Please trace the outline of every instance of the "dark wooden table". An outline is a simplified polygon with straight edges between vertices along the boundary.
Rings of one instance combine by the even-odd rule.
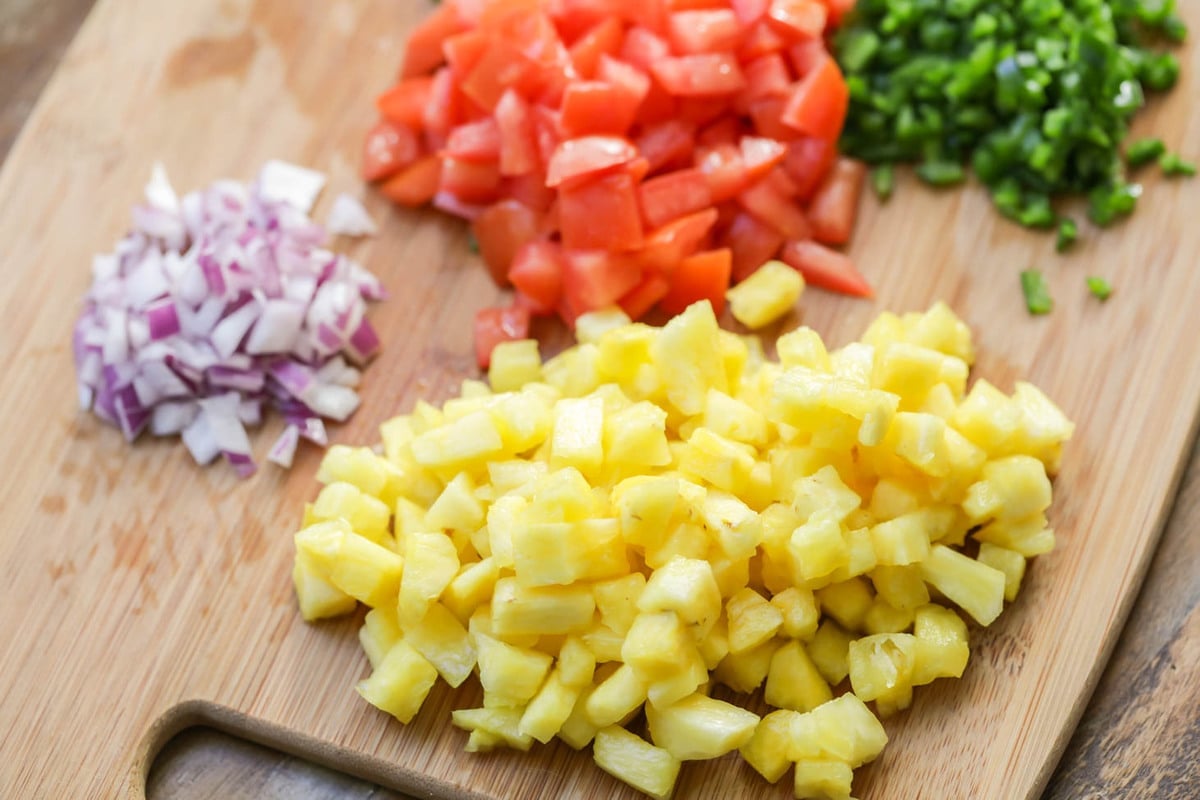
[[[1194,800],[1200,796],[1200,443],[1196,444],[1182,479],[1179,493],[1144,586],[1089,705],[1046,791],[1045,800]],[[149,800],[237,800],[254,798],[402,800],[402,795],[209,729],[192,729],[173,739],[156,760],[146,789]],[[8,153],[27,115],[95,0],[0,0],[0,164]]]

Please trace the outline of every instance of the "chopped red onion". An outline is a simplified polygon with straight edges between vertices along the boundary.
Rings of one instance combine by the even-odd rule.
[[[223,454],[242,477],[255,471],[246,427],[259,425],[268,406],[283,415],[289,424],[271,449],[270,461],[289,465],[301,437],[323,446],[327,439],[322,417],[343,421],[357,408],[359,371],[345,360],[363,363],[377,351],[380,341],[365,315],[367,302],[385,297],[381,283],[361,266],[322,247],[327,234],[307,216],[326,179],[318,172],[271,160],[251,185],[223,179],[180,198],[158,164],[145,190],[145,203],[133,210],[133,229],[108,253],[93,257],[92,283],[76,326],[73,342],[81,406],[119,428],[131,442],[146,428],[154,435],[179,435],[197,462],[204,464]],[[354,198],[343,196],[335,202],[329,222],[338,233],[373,232],[374,223]]]
[[[355,237],[374,235],[377,231],[377,227],[374,221],[359,200],[349,194],[343,193],[338,196],[334,202],[326,222],[326,228],[331,234]]]

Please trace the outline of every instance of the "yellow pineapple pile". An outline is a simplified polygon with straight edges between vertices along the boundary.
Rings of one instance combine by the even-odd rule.
[[[1054,547],[1045,515],[1062,446],[1074,427],[1043,393],[1021,382],[1010,397],[981,379],[966,391],[973,351],[968,328],[940,303],[924,314],[882,315],[857,342],[830,353],[814,331],[802,327],[778,339],[779,362],[765,359],[759,340],[723,331],[704,302],[659,329],[631,323],[619,312],[602,312],[579,319],[579,344],[543,364],[532,340],[497,346],[487,384],[471,380],[440,409],[425,403],[381,426],[382,450],[331,447],[317,477],[324,485],[296,535],[295,586],[302,614],[311,621],[370,606],[359,637],[374,670],[357,688],[367,701],[407,723],[439,677],[456,687],[476,672],[484,693],[483,707],[453,712],[453,723],[469,732],[466,749],[521,748],[558,737],[577,750],[590,745],[597,765],[652,797],[670,796],[682,761],[715,758],[736,750],[769,781],[778,782],[793,764],[796,798],[849,799],[854,768],[876,757],[888,740],[877,718],[908,707],[913,687],[962,674],[968,660],[967,626],[954,607],[987,626],[1017,594],[1027,560]],[[715,682],[746,693],[760,689],[774,711],[763,717],[709,695]],[[645,738],[625,727],[645,712]]]

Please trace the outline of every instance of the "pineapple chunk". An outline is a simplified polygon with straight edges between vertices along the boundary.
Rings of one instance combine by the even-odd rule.
[[[580,637],[572,636],[566,638],[558,653],[557,671],[560,680],[565,686],[578,688],[591,684],[596,666],[596,656],[586,645]]]
[[[529,703],[522,716],[517,730],[523,735],[529,736],[544,744],[555,736],[569,717],[580,694],[580,686],[567,686],[562,680],[558,670],[553,670],[536,696]]]
[[[1006,578],[1003,572],[966,556],[943,545],[936,545],[920,566],[922,578],[968,613],[981,625],[990,625],[1000,614],[1003,608]]]
[[[452,423],[431,429],[415,437],[411,444],[414,459],[420,466],[440,468],[459,468],[484,463],[501,455],[504,450],[504,442],[495,421],[489,412],[483,409],[470,413]]]
[[[877,564],[887,566],[900,566],[918,563],[926,558],[930,550],[929,521],[928,515],[922,510],[901,515],[872,526],[870,530],[870,536],[876,558]]]
[[[830,759],[805,759],[796,762],[794,777],[794,796],[800,800],[849,800],[853,775],[852,768],[844,762]]]
[[[588,312],[578,317],[575,322],[575,332],[577,341],[590,344],[599,344],[609,331],[622,330],[631,323],[631,319],[620,307],[611,306],[606,308]]]
[[[769,425],[765,416],[759,409],[743,401],[715,389],[709,389],[706,397],[704,411],[700,421],[701,426],[724,438],[755,446],[761,446],[766,443],[769,437]]]
[[[876,758],[882,751],[889,739],[879,720],[855,693],[846,693],[819,706],[804,716],[812,725],[797,725],[794,717],[792,732],[793,737],[789,754],[795,760],[811,757],[827,757],[842,761],[855,768]],[[811,739],[806,741],[799,737],[811,731]]]
[[[405,627],[405,639],[433,665],[444,680],[452,687],[458,687],[470,676],[476,664],[476,651],[469,639],[468,632],[450,610],[440,603],[433,603],[418,624]]]
[[[496,581],[492,599],[491,610],[493,630],[498,636],[521,635],[568,634],[585,630],[592,621],[595,609],[595,601],[591,588],[584,583],[567,586],[523,587],[516,578],[506,577]]]
[[[294,559],[293,575],[293,583],[302,618],[308,621],[338,616],[352,612],[357,607],[357,601],[330,582],[326,576],[314,564],[313,559],[298,550]]]
[[[367,494],[351,483],[336,481],[326,485],[318,495],[312,506],[311,514],[314,521],[325,521],[343,518],[349,523],[354,532],[377,543],[387,546],[390,539],[388,528],[391,512],[387,505],[375,497]]]
[[[442,593],[441,600],[461,623],[469,619],[481,605],[487,604],[493,593],[495,584],[499,576],[499,566],[494,558],[489,556],[473,563],[463,565],[458,573]]]
[[[403,635],[395,611],[386,607],[371,609],[365,616],[364,623],[359,631],[359,640],[373,669],[377,668],[394,645]]]
[[[673,611],[638,614],[628,632],[621,649],[621,659],[646,683],[667,679],[677,674],[685,667],[690,656],[695,653],[695,646],[684,624]]]
[[[837,569],[848,565],[850,552],[840,523],[830,515],[822,512],[814,515],[792,532],[787,548],[796,572],[802,580],[809,581],[825,577]]]
[[[724,392],[727,388],[727,374],[723,364],[712,356],[720,351],[719,327],[711,306],[706,300],[691,305],[681,314],[672,319],[659,332],[650,347],[652,362],[658,371],[668,402],[683,415],[692,416],[702,413],[707,390],[712,387]]]
[[[734,594],[725,605],[728,622],[730,653],[739,654],[757,647],[773,638],[783,625],[783,616],[780,610],[752,589],[747,587]]]
[[[480,682],[486,694],[491,694],[508,699],[514,706],[526,704],[537,694],[549,672],[553,658],[532,648],[515,646],[483,634],[474,634],[477,653]]]
[[[906,707],[911,700],[914,664],[916,659],[916,638],[910,634],[897,633],[866,636],[851,642],[848,651],[849,674],[854,694],[865,702],[875,700],[882,714],[885,704],[898,710]]]
[[[377,607],[394,602],[400,588],[404,564],[404,559],[393,551],[353,532],[344,519],[313,524],[294,535],[297,554],[303,556],[310,571],[347,595],[371,607]]]
[[[679,469],[686,475],[700,479],[717,488],[727,491],[735,491],[737,487],[747,482],[755,464],[755,451],[753,447],[721,436],[706,428],[695,429],[682,447],[679,459]]]
[[[867,582],[861,578],[853,578],[823,588],[817,592],[817,598],[823,611],[848,630],[861,630],[866,616],[874,599],[873,594]]]
[[[996,520],[985,525],[974,533],[974,538],[981,542],[988,543],[1015,551],[1028,559],[1051,551],[1055,544],[1055,533],[1047,527],[1046,516],[1040,512],[1018,520]]]
[[[695,646],[684,647],[682,655],[683,664],[673,674],[650,683],[647,688],[647,698],[650,704],[661,706],[670,705],[691,694],[700,690],[709,681],[709,673],[704,659]]]
[[[506,341],[498,343],[493,349],[488,374],[488,379],[493,391],[498,393],[518,390],[527,384],[541,380],[542,369],[537,340],[524,339],[515,341]]]
[[[326,452],[317,473],[316,480],[325,485],[340,482],[351,484],[370,497],[380,498],[388,484],[390,472],[388,462],[374,454],[369,448],[340,445],[332,445]]]
[[[648,685],[629,664],[623,664],[592,691],[586,700],[585,711],[590,722],[598,728],[616,724],[634,712],[647,700]]]
[[[974,522],[990,518],[1005,520],[1016,520],[1044,511],[1051,503],[1051,486],[1043,464],[1031,456],[1017,455],[991,461],[983,465],[983,478],[968,488],[963,508]]]
[[[571,465],[586,474],[595,474],[604,462],[604,402],[602,397],[593,394],[583,398],[560,400],[554,407],[554,420],[551,438],[551,464],[555,469]]]
[[[787,368],[800,366],[819,371],[828,372],[832,367],[827,349],[819,334],[808,326],[802,326],[779,337],[776,344],[776,349],[783,367]]]
[[[781,632],[789,638],[804,640],[810,639],[817,630],[820,614],[813,591],[796,587],[789,587],[771,596],[770,603],[780,610],[783,618]]]
[[[658,747],[617,726],[609,726],[596,731],[593,749],[594,760],[599,767],[611,775],[649,796],[663,800],[671,795],[682,763],[664,748]]]
[[[752,692],[760,686],[767,677],[774,652],[783,644],[779,639],[771,639],[751,649],[734,654],[730,653],[721,660],[713,674],[715,678],[735,691],[745,693]]]
[[[602,622],[608,627],[622,635],[628,631],[637,615],[639,610],[667,610],[663,609],[642,608],[640,598],[649,582],[641,572],[633,572],[622,577],[596,582],[593,586],[594,601]]]
[[[831,465],[825,465],[811,475],[797,479],[792,486],[790,504],[800,519],[807,520],[819,514],[842,523],[856,510],[860,508],[863,499],[843,482],[836,468]]]
[[[477,743],[476,734],[484,734],[481,738],[485,744],[483,750],[499,745],[527,752],[532,743],[531,737],[520,732],[520,722],[522,718],[522,710],[518,708],[493,707],[486,708],[459,709],[451,712],[451,722],[457,727],[470,731],[473,738]]]
[[[968,638],[966,624],[952,610],[936,605],[930,604],[917,609],[915,614],[914,633],[916,640],[915,661],[913,671],[913,685],[924,685],[940,677],[961,677],[969,658]]]
[[[801,711],[808,711],[830,700],[832,696],[830,688],[800,642],[791,640],[773,653],[765,687],[764,698],[769,705],[779,708]]]
[[[634,471],[640,468],[665,466],[672,461],[666,428],[667,414],[663,409],[647,401],[640,401],[606,416],[604,421],[603,442],[604,455],[610,467]]]
[[[892,566],[880,565],[873,570],[870,577],[879,599],[898,609],[905,610],[913,610],[929,602],[929,592],[917,566]]]
[[[445,589],[459,572],[460,566],[457,551],[452,540],[441,533],[412,532],[405,537],[405,568],[399,589],[399,613],[402,624],[417,623],[422,619],[431,605],[438,600]]]
[[[1015,600],[1019,591],[1026,567],[1026,561],[1023,555],[1015,551],[984,541],[980,546],[978,557],[979,562],[999,570],[1005,574],[1005,600],[1011,602]]]
[[[693,694],[668,707],[646,706],[646,716],[652,742],[664,748],[681,761],[717,758],[748,743],[753,736],[760,719],[756,714],[723,701],[700,694]]]
[[[741,756],[769,782],[773,784],[779,781],[792,763],[788,758],[789,740],[794,718],[799,715],[794,711],[782,709],[772,712],[762,717],[749,741],[740,748]]]
[[[425,524],[435,529],[444,529],[471,532],[482,526],[485,519],[485,510],[476,496],[476,487],[469,474],[462,471],[451,480],[425,514]]]
[[[720,615],[722,606],[721,595],[710,563],[704,560],[680,557],[675,557],[653,572],[636,600],[636,609],[642,612],[674,611],[684,623],[697,627],[697,638],[705,637]]]
[[[827,618],[818,628],[812,639],[807,645],[808,654],[828,684],[835,686],[842,682],[849,674],[848,657],[849,646],[854,638],[832,620]]]
[[[437,670],[407,642],[402,639],[396,642],[370,676],[358,683],[356,690],[368,702],[393,716],[402,723],[409,723],[420,708],[438,676]]]
[[[799,273],[781,261],[771,260],[762,265],[755,272],[727,291],[726,296],[732,315],[736,320],[752,330],[762,328],[786,314],[794,305],[804,289],[804,281]]]
[[[560,727],[557,737],[575,750],[579,750],[591,743],[598,729],[591,721],[586,712],[586,703],[595,686],[590,683],[582,687],[570,714]]]

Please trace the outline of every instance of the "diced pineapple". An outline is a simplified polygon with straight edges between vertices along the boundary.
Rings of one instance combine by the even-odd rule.
[[[663,748],[655,746],[620,727],[610,725],[596,732],[593,753],[596,764],[606,772],[649,796],[663,800],[671,796],[681,765],[680,761]]]
[[[629,545],[647,547],[661,542],[670,527],[683,493],[683,481],[673,476],[641,476],[624,480],[612,490],[612,506],[620,520],[623,540]],[[702,495],[704,490],[696,486]]]
[[[947,385],[956,399],[964,394],[969,367],[962,359],[907,342],[895,341],[882,346],[876,343],[876,353],[871,382],[872,386],[901,396],[903,402],[913,407],[921,401],[935,385]]]
[[[485,692],[509,699],[513,705],[524,705],[536,695],[548,673],[553,659],[549,656],[531,648],[515,646],[483,634],[475,634],[474,639],[477,652],[479,678]]]
[[[819,611],[813,591],[796,587],[789,587],[773,595],[770,602],[782,612],[782,623],[781,632],[789,638],[808,640],[815,634],[819,621]]]
[[[552,522],[518,525],[513,532],[512,544],[513,560],[517,579],[523,586],[542,586],[569,584],[579,580],[611,577],[628,573],[628,562],[617,519],[605,518],[571,522]]]
[[[886,713],[885,706],[899,710],[906,707],[911,701],[914,665],[916,658],[916,639],[912,634],[895,633],[866,636],[851,642],[848,651],[849,675],[854,694],[865,702],[875,700],[881,713]]]
[[[415,716],[438,677],[437,670],[407,642],[402,639],[396,642],[370,676],[358,683],[356,690],[368,702],[406,724]]]
[[[488,603],[499,575],[499,567],[494,558],[486,557],[477,562],[463,565],[459,572],[442,593],[441,600],[460,622],[465,622],[480,606]]]
[[[1046,516],[1040,512],[1024,518],[1015,520],[996,520],[985,525],[973,534],[974,538],[981,542],[990,543],[1019,553],[1027,559],[1050,552],[1055,544],[1055,534],[1047,525]]]
[[[316,477],[320,483],[327,485],[337,482],[344,482],[353,485],[369,496],[378,498],[382,495],[388,481],[389,473],[387,462],[365,447],[351,447],[343,445],[333,445],[328,448],[323,458]]]
[[[1048,474],[1053,475],[1057,473],[1061,456],[1062,444],[1073,436],[1075,426],[1055,404],[1038,388],[1028,383],[1019,381],[1015,384],[1012,402],[1020,410],[1021,420],[1013,445],[1015,452],[1024,452],[1042,460]]]
[[[969,365],[974,362],[974,350],[970,328],[958,318],[945,302],[939,300],[925,312],[904,314],[904,340],[960,358]]]
[[[785,315],[795,304],[804,289],[804,280],[798,272],[779,260],[770,260],[757,269],[754,273],[726,291],[726,297],[733,317],[751,330],[761,328]]]
[[[704,411],[700,421],[701,426],[724,438],[755,446],[761,446],[766,443],[769,437],[769,425],[765,416],[760,410],[749,404],[716,389],[710,389],[706,395]]]
[[[1016,455],[990,461],[983,466],[982,479],[968,488],[962,507],[974,522],[992,518],[1011,520],[1020,519],[1043,511],[1050,506],[1051,498],[1051,486],[1043,464],[1030,456]]]
[[[664,748],[681,761],[717,758],[746,744],[752,737],[759,721],[758,715],[729,703],[697,693],[667,707],[646,706],[646,716],[651,739],[657,745]]]
[[[936,545],[920,566],[923,579],[935,587],[946,597],[961,607],[983,626],[990,625],[999,615],[1003,609],[1006,578],[1003,572],[966,556],[943,545]]]
[[[558,396],[556,391],[544,384],[527,384],[520,392],[499,394],[489,405],[487,411],[500,438],[503,449],[509,454],[527,452],[543,444],[551,431],[553,419],[551,406]]]
[[[367,494],[352,484],[340,481],[335,481],[325,486],[318,495],[312,506],[311,514],[314,521],[325,521],[343,518],[349,523],[354,532],[386,547],[390,538],[388,527],[391,514],[389,507],[377,498]]]
[[[454,422],[427,431],[415,437],[411,445],[414,458],[418,464],[428,467],[455,468],[483,463],[501,455],[504,450],[504,442],[493,418],[487,410],[480,410],[469,414]]]
[[[714,670],[729,653],[728,632],[727,620],[724,616],[720,616],[708,632],[698,643],[698,650],[708,670]]]
[[[871,447],[880,443],[898,407],[899,397],[891,393],[865,388],[861,383],[839,376],[816,371],[803,367],[794,367],[785,371],[775,382],[771,394],[769,419],[795,427],[803,431],[816,431],[847,418],[856,421],[858,442]]]
[[[796,711],[780,709],[763,716],[760,720],[751,739],[739,749],[744,759],[770,783],[777,783],[792,763],[788,757],[789,739],[794,717],[798,716]]]
[[[598,663],[620,661],[625,635],[612,629],[598,620],[581,633],[581,637],[588,648],[595,656]]]
[[[627,633],[621,651],[622,661],[631,666],[640,679],[648,684],[671,677],[685,667],[695,648],[690,635],[679,616],[672,611],[639,613]]]
[[[622,664],[619,668],[598,685],[587,698],[585,709],[588,719],[598,728],[616,724],[635,711],[646,701],[648,686],[629,664]]]
[[[847,581],[859,576],[867,574],[877,566],[877,558],[870,528],[862,527],[844,532],[844,539],[846,543],[847,557],[845,565],[816,581],[810,581],[805,584],[809,588],[820,588],[825,585]],[[860,511],[851,516],[860,516]]]
[[[1009,451],[1021,424],[1022,411],[1006,395],[985,379],[979,378],[974,383],[964,399],[955,410],[950,423],[970,441],[993,456],[1004,455]]]
[[[917,566],[905,566],[901,567],[880,565],[873,570],[870,577],[880,600],[897,609],[912,610],[929,602],[928,590]]]
[[[527,384],[541,380],[541,361],[537,340],[526,339],[514,341],[499,342],[493,349],[488,374],[488,379],[493,391],[498,393],[517,390]]]
[[[784,643],[778,639],[771,639],[754,648],[736,654],[730,653],[720,661],[713,673],[713,677],[735,691],[746,693],[752,692],[760,686],[767,677],[774,652]]]
[[[568,636],[559,650],[557,669],[560,681],[566,686],[573,687],[580,687],[591,684],[596,666],[596,660],[595,655],[578,636]]]
[[[302,530],[295,535],[296,552],[304,556],[306,568],[344,593],[369,606],[376,607],[394,602],[400,587],[404,564],[404,559],[393,551],[353,532],[345,520],[340,519],[318,523]]]
[[[575,522],[600,516],[603,510],[598,503],[598,494],[579,471],[571,466],[551,472],[531,487],[531,501],[527,509],[525,518],[526,522]]]
[[[712,356],[720,350],[719,327],[711,306],[706,300],[689,306],[684,312],[671,320],[659,332],[650,347],[652,360],[660,376],[668,400],[680,413],[691,416],[702,413],[707,390],[712,387],[724,392],[727,388],[727,374],[723,364]]]
[[[885,445],[901,459],[923,473],[933,477],[946,477],[950,471],[950,458],[946,440],[946,422],[940,417],[931,414],[901,411],[894,416],[885,438]]]
[[[418,624],[405,626],[405,639],[433,665],[444,680],[452,687],[458,687],[471,675],[476,663],[476,651],[469,639],[467,631],[450,610],[440,603],[433,603]]]
[[[716,542],[723,554],[732,560],[747,559],[754,554],[763,538],[762,524],[757,513],[737,497],[722,491],[711,490],[704,498],[700,511],[705,526],[715,537]]]
[[[978,557],[979,562],[999,570],[1005,574],[1005,600],[1011,602],[1015,600],[1019,591],[1026,567],[1026,561],[1024,556],[1017,552],[988,542],[983,542],[980,546]]]
[[[585,630],[592,621],[595,609],[595,600],[590,586],[583,584],[565,586],[523,587],[515,578],[505,577],[496,581],[491,606],[493,631],[499,636],[530,634],[569,634]]]
[[[810,475],[796,480],[791,487],[790,504],[801,520],[807,520],[819,514],[840,522],[845,521],[850,514],[861,506],[862,500],[858,494],[843,482],[836,468],[831,465],[825,465]]]
[[[923,496],[922,488],[910,482],[890,477],[882,477],[874,488],[868,508],[870,512],[877,520],[886,521],[917,510],[930,502],[928,497]]]
[[[386,607],[378,607],[366,613],[363,626],[359,629],[359,640],[373,669],[378,667],[396,642],[403,637],[395,611]]]
[[[816,593],[821,609],[847,630],[861,630],[866,616],[874,599],[873,593],[867,581],[861,578],[853,578],[848,580],[832,584],[821,589]]]
[[[831,619],[827,619],[821,623],[812,639],[807,645],[808,653],[826,681],[832,686],[836,686],[849,675],[848,650],[853,637]]]
[[[564,722],[568,719],[580,693],[580,686],[569,686],[562,681],[558,670],[553,670],[536,696],[530,701],[521,718],[518,729],[521,734],[529,736],[544,744],[550,741],[560,730]]]
[[[598,349],[595,344],[584,343],[560,353],[543,364],[543,380],[558,391],[565,397],[581,397],[593,391],[600,383],[600,376],[597,368],[598,358]]]
[[[848,564],[849,552],[840,523],[835,519],[823,513],[817,513],[794,530],[788,543],[788,550],[797,575],[806,581],[823,577]]]
[[[780,610],[751,588],[745,587],[730,597],[726,605],[726,611],[728,622],[730,653],[737,654],[751,650],[772,639],[782,626],[783,616]]]
[[[451,722],[457,727],[470,731],[473,736],[480,733],[487,735],[485,740],[491,746],[501,745],[514,749],[527,751],[533,743],[531,737],[520,732],[520,724],[523,709],[503,707],[485,707],[483,708],[459,709],[451,712]]]
[[[808,711],[830,700],[832,696],[830,689],[801,643],[794,640],[783,645],[773,654],[765,686],[764,699],[770,706],[801,711]]]
[[[705,660],[695,646],[686,646],[682,653],[684,663],[668,676],[651,682],[647,688],[647,698],[649,703],[660,707],[670,705],[699,690],[709,681],[709,675]]]
[[[844,762],[855,768],[876,758],[882,751],[889,739],[879,720],[856,694],[848,692],[821,705],[805,716],[812,721],[811,727],[793,725],[793,737],[804,729],[813,732],[813,742],[803,742],[792,739],[793,750],[788,753],[796,760],[813,756],[828,757]]]
[[[571,465],[586,474],[596,474],[604,462],[604,403],[602,397],[593,394],[586,397],[563,399],[554,405],[554,420],[551,438],[551,467],[558,468]]]
[[[696,429],[683,445],[680,455],[679,468],[684,474],[700,479],[717,488],[727,491],[736,491],[737,487],[747,481],[755,463],[755,451],[753,447],[721,436],[706,428]]]
[[[485,518],[485,509],[475,495],[476,487],[469,474],[461,471],[452,480],[448,482],[442,492],[425,514],[425,523],[433,529],[448,529],[471,532],[483,525]]]
[[[912,680],[914,685],[924,685],[940,677],[961,677],[969,658],[968,634],[966,626],[962,619],[950,609],[930,603],[916,610],[914,628],[916,646]]]
[[[917,563],[927,557],[930,549],[929,520],[928,515],[922,510],[901,515],[877,524],[870,528],[871,540],[878,565],[891,566],[900,566]]]
[[[457,551],[452,540],[440,533],[413,532],[405,536],[404,572],[399,589],[399,614],[402,625],[415,624],[421,620],[432,603],[438,600],[445,589],[459,572],[460,566]]]
[[[626,469],[633,471],[638,468],[665,466],[670,463],[671,457],[666,429],[667,416],[664,410],[650,402],[640,401],[613,413],[605,418],[603,437],[603,449],[608,465],[615,469]]]
[[[795,762],[794,793],[797,800],[849,800],[853,775],[852,768],[846,763],[831,759],[806,759]]]
[[[641,612],[674,611],[685,624],[697,626],[696,638],[704,638],[715,623],[721,612],[722,603],[719,589],[709,562],[699,559],[675,557],[653,572],[636,601],[636,608]]]
[[[586,712],[586,702],[595,687],[590,683],[582,687],[570,714],[560,727],[557,737],[574,749],[579,750],[588,745],[593,739],[598,729],[591,721]]]
[[[673,525],[665,531],[665,535],[660,541],[647,545],[643,557],[646,566],[653,570],[661,569],[667,563],[676,558],[704,559],[712,549],[710,533],[703,525],[683,522]]]
[[[640,598],[649,582],[641,572],[633,572],[621,577],[598,582],[593,585],[593,593],[597,610],[603,623],[622,635],[629,630],[640,608]]]
[[[297,550],[294,562],[293,573],[293,583],[302,618],[308,621],[338,616],[352,612],[357,607],[357,601],[329,581],[327,572],[323,573],[314,564],[313,560],[302,552]]]
[[[867,634],[898,633],[906,631],[913,625],[914,617],[914,609],[901,609],[893,606],[882,599],[876,598],[868,610],[863,621],[862,628]]]
[[[783,367],[803,366],[813,370],[828,372],[831,368],[829,355],[825,345],[818,333],[807,326],[802,326],[779,337],[776,344],[776,349]]]

